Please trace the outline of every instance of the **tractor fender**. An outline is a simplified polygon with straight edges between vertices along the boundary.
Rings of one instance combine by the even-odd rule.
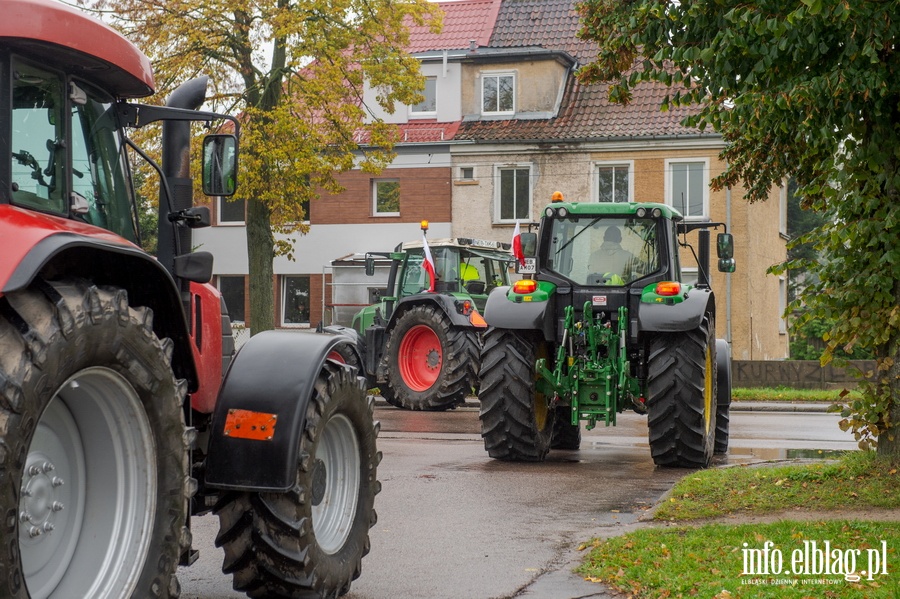
[[[340,336],[344,338],[352,354],[355,355],[359,364],[364,364],[366,353],[366,345],[365,340],[361,334],[353,328],[340,325],[330,325],[323,328],[321,332],[328,334]]]
[[[732,383],[732,365],[731,346],[726,339],[716,339],[716,364],[717,386],[717,405],[723,407],[727,407],[731,405]]]
[[[254,336],[240,348],[232,361],[221,387],[211,424],[205,478],[207,485],[214,488],[281,492],[288,491],[296,482],[299,446],[305,426],[305,417],[317,378],[328,356],[338,345],[348,343],[346,336],[281,330],[262,332]]]
[[[53,232],[45,228],[40,230],[26,229],[27,234],[33,236],[44,234],[31,245],[27,245],[32,239],[6,231],[4,226],[0,226],[0,236],[10,241],[20,238],[21,243],[9,243],[10,248],[18,248],[2,273],[0,293],[5,294],[28,287],[36,277],[52,278],[61,274],[87,279],[98,285],[111,285],[126,289],[131,304],[152,308],[154,315],[153,328],[158,337],[171,339],[174,344],[172,364],[176,377],[189,381],[189,392],[195,392],[198,387],[198,376],[188,327],[177,286],[173,278],[157,260],[139,248],[108,232],[93,235],[97,228],[81,225],[84,232]]]
[[[713,293],[710,289],[694,288],[687,293],[683,302],[670,305],[663,303],[640,303],[638,313],[639,329],[643,332],[681,332],[695,329],[700,326],[705,313],[715,314],[715,302]]]
[[[490,327],[514,330],[539,330],[543,332],[545,340],[555,339],[554,321],[555,307],[555,294],[550,296],[549,301],[527,302],[513,302],[507,298],[511,286],[503,286],[493,289],[487,300],[484,317]]]
[[[452,325],[457,327],[476,328],[469,320],[469,317],[461,313],[457,308],[457,302],[463,301],[451,295],[432,293],[422,293],[403,298],[397,302],[386,329],[391,329],[401,314],[414,305],[433,304],[439,307],[447,317]]]

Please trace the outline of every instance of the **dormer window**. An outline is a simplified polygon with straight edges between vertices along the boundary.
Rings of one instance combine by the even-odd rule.
[[[511,73],[484,73],[482,77],[482,114],[493,115],[514,114],[515,108],[515,75]]]
[[[430,117],[436,115],[436,77],[425,77],[425,87],[423,91],[424,100],[418,104],[414,105],[410,107],[410,115],[416,117]]]

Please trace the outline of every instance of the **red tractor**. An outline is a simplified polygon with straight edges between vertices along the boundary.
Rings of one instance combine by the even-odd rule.
[[[0,32],[0,378],[0,511],[3,515],[0,561],[0,596],[7,598],[81,598],[178,597],[177,566],[197,559],[191,544],[190,516],[213,512],[220,520],[216,543],[225,551],[224,572],[234,574],[234,587],[253,596],[341,595],[348,590],[369,547],[368,530],[375,521],[377,429],[363,379],[337,358],[347,351],[347,337],[283,332],[257,334],[234,356],[229,320],[219,293],[211,284],[212,255],[191,251],[191,229],[209,224],[209,209],[194,206],[190,164],[190,123],[232,121],[235,135],[208,135],[203,144],[203,192],[220,197],[236,191],[238,122],[223,115],[199,111],[205,97],[206,79],[186,82],[163,107],[135,104],[131,100],[153,94],[154,82],[148,58],[112,29],[54,0],[4,0]],[[144,158],[160,175],[159,250],[157,259],[142,251],[128,149]],[[127,138],[125,129],[163,120],[161,167]]]

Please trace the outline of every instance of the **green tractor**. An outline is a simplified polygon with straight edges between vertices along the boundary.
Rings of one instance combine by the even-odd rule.
[[[731,388],[729,343],[715,338],[716,302],[708,277],[710,228],[724,227],[723,223],[689,222],[668,205],[644,203],[573,203],[558,201],[546,207],[537,232],[522,233],[521,281],[492,291],[483,314],[490,327],[483,337],[480,377],[481,427],[485,447],[492,458],[516,461],[541,461],[551,449],[578,449],[582,420],[590,431],[596,424],[615,425],[617,415],[628,408],[648,416],[650,450],[656,465],[678,467],[707,467],[713,454],[727,451]],[[699,231],[698,278],[694,285],[683,282],[678,247],[688,247],[687,233]],[[717,234],[718,267],[721,272],[734,272],[733,239],[728,232]]]
[[[489,294],[496,288],[509,285],[512,258],[509,244],[466,238],[438,239],[427,242],[434,261],[435,276],[434,291],[430,291],[430,278],[424,264],[424,240],[402,243],[391,253],[370,253],[366,255],[366,274],[374,274],[374,256],[391,258],[386,294],[379,303],[366,307],[354,316],[352,328],[365,338],[362,370],[366,372],[370,385],[379,388],[382,396],[393,405],[404,409],[438,411],[452,408],[462,403],[478,386],[478,361],[481,344],[481,334],[487,327],[481,315]]]

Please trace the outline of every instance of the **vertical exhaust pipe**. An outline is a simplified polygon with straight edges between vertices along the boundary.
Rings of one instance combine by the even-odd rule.
[[[189,121],[163,121],[162,134],[162,171],[168,182],[173,198],[166,198],[163,186],[160,187],[158,235],[158,260],[175,277],[174,260],[179,253],[189,252],[192,246],[191,231],[188,227],[178,226],[168,221],[170,205],[174,212],[191,208],[193,203],[193,183],[190,173],[190,142],[191,138]],[[203,76],[183,83],[169,96],[166,105],[170,107],[197,110],[204,104],[209,77]]]

